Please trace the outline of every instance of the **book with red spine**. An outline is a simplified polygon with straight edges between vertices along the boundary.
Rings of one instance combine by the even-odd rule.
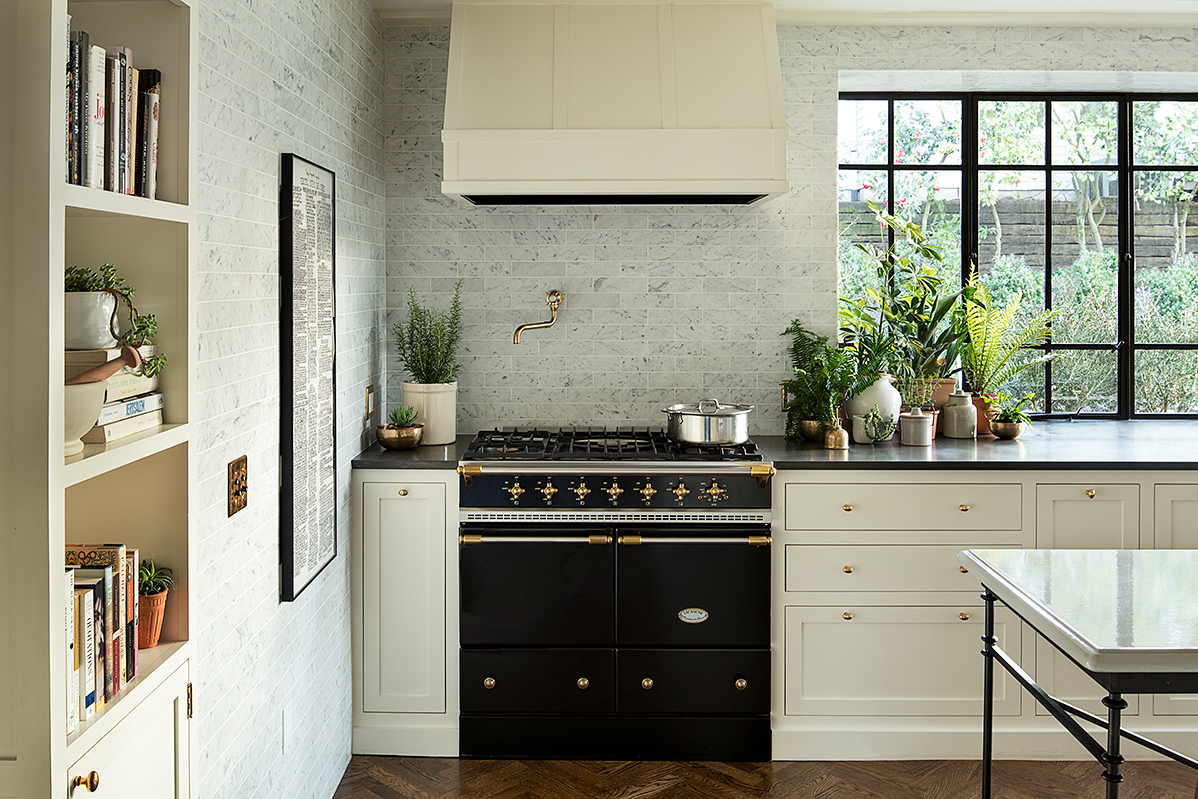
[[[127,583],[126,547],[122,544],[68,544],[66,546],[66,561],[68,565],[90,566],[107,566],[112,568],[112,592],[110,622],[106,627],[111,644],[109,648],[112,658],[109,662],[113,675],[113,695],[119,692],[125,681],[124,664],[124,625]]]

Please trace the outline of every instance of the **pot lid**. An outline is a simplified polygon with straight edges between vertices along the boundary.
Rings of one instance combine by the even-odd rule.
[[[737,404],[727,405],[721,404],[717,399],[704,399],[697,403],[671,405],[663,409],[663,412],[672,413],[694,414],[708,416],[734,416],[748,413],[754,409],[754,405]]]

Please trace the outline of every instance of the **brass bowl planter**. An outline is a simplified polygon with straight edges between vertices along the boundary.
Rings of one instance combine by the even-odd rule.
[[[801,435],[804,441],[821,442],[824,440],[824,428],[827,422],[816,420],[805,419],[799,422]]]
[[[420,444],[423,436],[423,424],[412,425],[412,426],[399,428],[386,425],[376,427],[376,438],[383,447],[390,450],[401,450],[413,448]]]
[[[1024,423],[1020,422],[1002,422],[994,420],[990,420],[990,432],[999,438],[1008,439],[1013,439],[1018,437],[1024,431]]]

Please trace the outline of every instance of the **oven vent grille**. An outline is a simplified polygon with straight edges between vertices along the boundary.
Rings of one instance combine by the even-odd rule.
[[[602,523],[625,522],[650,523],[673,522],[719,523],[771,523],[771,512],[690,512],[580,511],[554,511],[548,510],[526,511],[470,511],[462,510],[460,516],[460,522],[587,522]]]

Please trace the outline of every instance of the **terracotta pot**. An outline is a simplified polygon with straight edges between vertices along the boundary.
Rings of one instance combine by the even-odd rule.
[[[989,413],[991,408],[991,403],[980,396],[974,395],[972,399],[974,405],[977,410],[977,432],[978,436],[991,434]]]
[[[164,616],[165,602],[169,590],[164,590],[156,594],[140,596],[138,606],[138,647],[142,649],[155,648],[158,644]]]
[[[957,378],[939,378],[938,386],[934,392],[932,398],[932,403],[937,410],[943,407],[956,389],[957,385]]]

